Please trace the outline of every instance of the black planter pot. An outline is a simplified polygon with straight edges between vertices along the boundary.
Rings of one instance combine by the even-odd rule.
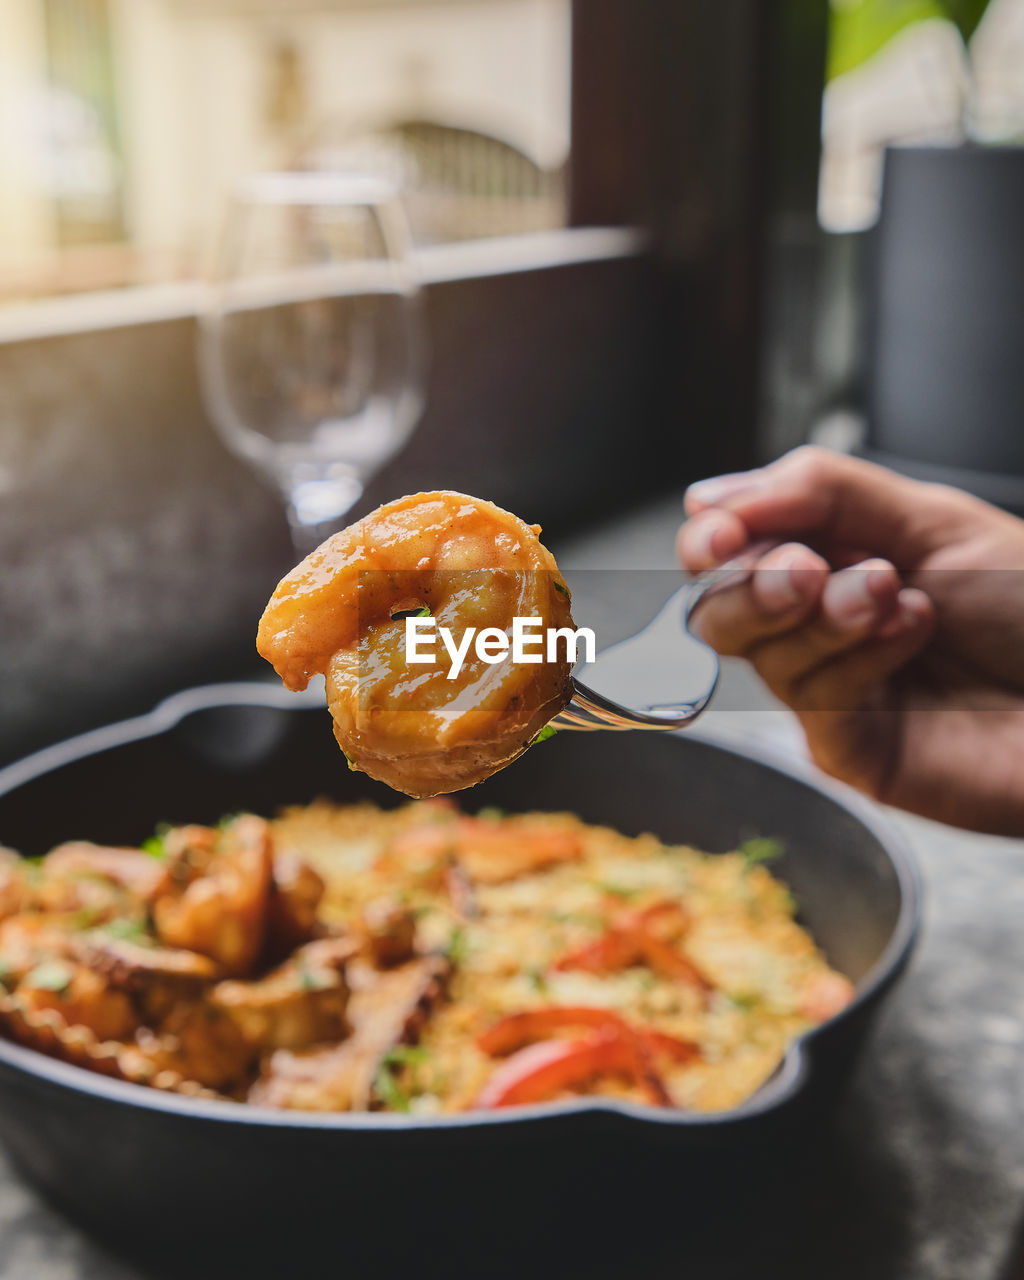
[[[886,153],[881,211],[869,267],[866,390],[867,435],[865,452],[905,470],[951,480],[1007,506],[1024,506],[1024,148],[966,146],[957,148],[893,148]]]

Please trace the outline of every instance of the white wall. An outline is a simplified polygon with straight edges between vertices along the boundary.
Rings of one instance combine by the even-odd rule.
[[[567,154],[569,125],[569,0],[447,0],[312,6],[277,0],[239,6],[236,0],[110,0],[125,154],[126,210],[130,240],[140,252],[141,279],[161,279],[194,272],[226,191],[240,174],[284,163],[300,136],[331,122],[386,119],[413,113],[493,133],[519,146],[543,164],[559,164]],[[24,266],[52,251],[53,232],[45,199],[31,173],[32,139],[27,124],[33,89],[43,86],[45,71],[41,0],[1,0],[0,5],[0,275],[14,258]],[[284,40],[298,51],[305,90],[305,118],[287,134],[267,124],[273,48]]]

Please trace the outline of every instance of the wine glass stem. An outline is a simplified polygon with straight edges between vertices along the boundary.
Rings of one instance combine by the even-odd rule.
[[[302,560],[314,550],[340,527],[339,521],[329,521],[313,524],[303,524],[293,519],[289,509],[289,525],[292,543],[298,560]]]
[[[298,556],[304,558],[340,527],[344,518],[362,495],[364,485],[353,475],[342,475],[329,480],[317,479],[293,483],[286,495],[287,513],[293,546]]]

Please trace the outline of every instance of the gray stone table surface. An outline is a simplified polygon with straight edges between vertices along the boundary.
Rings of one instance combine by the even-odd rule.
[[[983,837],[893,813],[914,847],[926,881],[927,903],[922,939],[909,972],[887,1007],[835,1126],[835,1161],[843,1176],[823,1176],[796,1208],[801,1227],[813,1243],[816,1222],[827,1239],[827,1263],[802,1269],[776,1240],[758,1245],[760,1264],[728,1275],[809,1276],[827,1280],[997,1280],[1024,1202],[1024,842]],[[593,624],[601,642],[627,633],[674,583],[672,539],[682,507],[678,499],[659,503],[554,547],[576,595],[576,622]],[[0,1280],[142,1280],[142,1274],[106,1255],[45,1205],[4,1162],[0,1166]],[[743,668],[729,666],[706,725],[723,737],[769,739],[800,751],[800,737],[787,713],[771,703]],[[672,1265],[657,1257],[632,1273],[667,1277],[688,1274],[683,1250]]]

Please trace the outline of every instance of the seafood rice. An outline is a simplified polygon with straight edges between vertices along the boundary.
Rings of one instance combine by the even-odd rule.
[[[76,841],[32,865],[7,854],[0,865],[0,1022],[8,1035],[83,1066],[157,1087],[282,1107],[321,1110],[384,1109],[422,1115],[598,1095],[710,1113],[735,1107],[772,1075],[790,1041],[840,1011],[854,995],[851,982],[831,969],[795,916],[795,900],[765,865],[776,850],[768,839],[719,856],[586,824],[572,814],[463,814],[449,801],[433,800],[390,809],[322,802],[287,810],[269,823],[247,814],[215,827],[168,828],[143,849],[107,849]]]

